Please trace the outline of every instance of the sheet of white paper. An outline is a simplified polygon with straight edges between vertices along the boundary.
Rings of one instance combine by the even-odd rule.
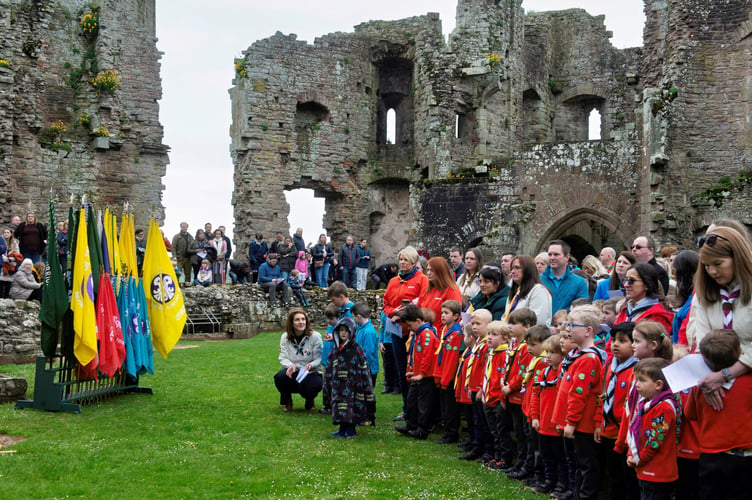
[[[390,318],[386,318],[385,327],[385,333],[401,336],[402,334],[402,328],[401,324],[392,322]]]
[[[305,367],[306,366],[304,366],[299,369],[296,379],[297,382],[300,383],[306,378],[309,372]]]
[[[689,388],[696,386],[699,380],[711,371],[700,354],[690,354],[672,364],[662,370],[672,391],[677,393]]]

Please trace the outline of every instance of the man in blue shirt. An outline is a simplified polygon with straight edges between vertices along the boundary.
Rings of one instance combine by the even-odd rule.
[[[269,297],[269,304],[270,308],[276,308],[276,295],[279,290],[283,295],[284,307],[290,307],[290,290],[285,281],[282,277],[281,270],[278,264],[278,255],[270,252],[267,262],[264,262],[259,268],[259,277],[258,281],[262,289],[268,293]]]
[[[554,240],[549,243],[548,252],[549,264],[545,271],[540,275],[541,282],[548,288],[552,295],[552,315],[562,309],[568,310],[572,302],[578,298],[589,298],[588,285],[585,279],[574,274],[569,267],[569,262],[571,247],[564,240]]]

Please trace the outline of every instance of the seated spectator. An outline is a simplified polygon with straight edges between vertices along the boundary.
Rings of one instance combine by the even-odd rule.
[[[206,259],[201,260],[201,266],[196,274],[196,278],[194,279],[193,283],[198,286],[202,286],[206,287],[211,285],[213,281],[213,272],[211,263]]]
[[[10,299],[35,300],[41,302],[41,284],[35,280],[33,272],[33,264],[32,259],[24,259],[14,276],[12,285],[10,291]]]
[[[196,233],[194,241],[190,245],[188,249],[188,253],[193,255],[190,257],[193,270],[193,275],[197,276],[202,260],[209,260],[210,263],[214,261],[216,257],[216,251],[205,237],[205,233],[203,229],[199,229]]]
[[[290,276],[287,278],[287,282],[292,292],[304,308],[305,307],[309,307],[310,304],[303,290],[304,281],[301,277],[301,273],[296,269],[294,269],[290,272]]]
[[[282,276],[280,268],[278,264],[278,254],[270,253],[266,262],[261,265],[259,269],[259,283],[262,289],[268,293],[269,299],[269,305],[272,309],[276,307],[277,293],[282,292],[284,307],[290,308],[290,290]]]

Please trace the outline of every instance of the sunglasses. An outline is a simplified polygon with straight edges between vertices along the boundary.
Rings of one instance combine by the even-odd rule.
[[[715,234],[710,234],[705,236],[697,238],[696,244],[698,249],[706,245],[709,247],[713,247],[716,243],[719,238],[723,240],[728,242],[729,240],[721,235]]]
[[[642,280],[638,278],[628,277],[623,280],[623,285],[627,285],[632,286],[637,282],[642,281]]]

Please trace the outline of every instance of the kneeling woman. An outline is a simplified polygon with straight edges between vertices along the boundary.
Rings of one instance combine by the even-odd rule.
[[[289,313],[286,325],[286,332],[281,336],[279,360],[283,368],[274,375],[275,386],[280,393],[280,402],[286,412],[292,411],[292,393],[299,393],[305,400],[305,406],[307,410],[314,409],[314,400],[322,389],[323,381],[321,374],[321,357],[323,345],[322,337],[319,333],[312,330],[308,316],[303,309],[296,308]],[[308,373],[301,381],[297,380],[301,369],[305,369]]]

